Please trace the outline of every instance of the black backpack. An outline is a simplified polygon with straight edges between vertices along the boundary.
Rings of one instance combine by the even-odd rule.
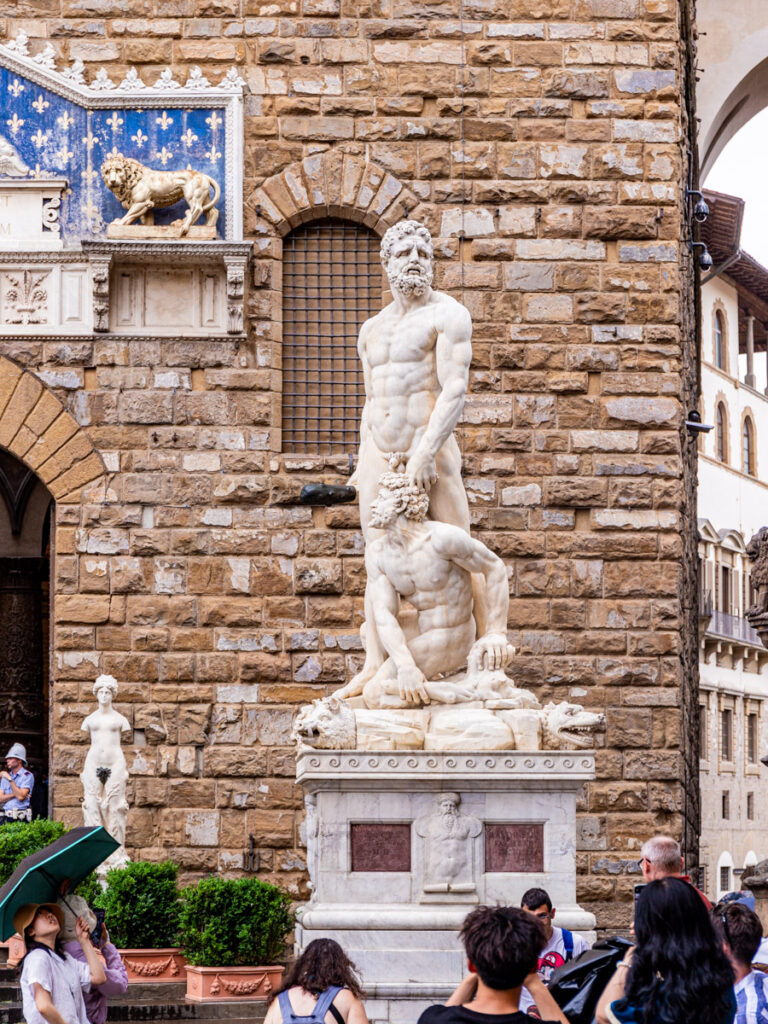
[[[615,970],[616,966],[633,944],[627,939],[615,937],[597,943],[578,957],[563,964],[553,972],[550,980],[549,991],[568,1019],[570,1024],[592,1024],[597,1003]]]

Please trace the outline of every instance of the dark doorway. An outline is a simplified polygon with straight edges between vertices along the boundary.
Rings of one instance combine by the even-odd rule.
[[[33,472],[8,452],[0,449],[0,759],[14,741],[26,746],[29,767],[36,777],[32,804],[38,813],[46,814],[49,765],[48,751],[49,687],[49,579],[52,500],[49,493]]]

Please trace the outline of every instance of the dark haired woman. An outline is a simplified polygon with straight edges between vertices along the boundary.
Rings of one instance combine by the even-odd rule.
[[[287,974],[267,1013],[264,1024],[360,1024],[368,1024],[367,1016],[362,1002],[363,992],[354,966],[338,943],[330,938],[312,940]]]
[[[83,918],[77,919],[77,938],[85,956],[86,963],[80,963],[63,951],[59,937],[63,921],[62,912],[56,904],[27,904],[17,911],[13,919],[16,930],[23,935],[27,952],[22,963],[20,980],[25,1024],[88,1024],[82,990],[92,985],[102,985],[106,979],[104,967],[90,939],[87,924]]]
[[[733,987],[733,973],[700,895],[689,883],[675,877],[667,877],[650,882],[642,889],[635,908],[634,930],[637,943],[620,963],[598,1003],[595,1016],[599,1024],[732,1024],[736,1008]]]

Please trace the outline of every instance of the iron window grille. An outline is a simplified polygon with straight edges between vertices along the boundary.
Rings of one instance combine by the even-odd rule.
[[[336,218],[329,218],[299,226],[285,238],[283,253],[283,350],[282,451],[329,454],[356,452],[359,442],[359,424],[365,398],[363,374],[357,351],[357,337],[362,323],[381,309],[382,279],[378,237],[366,226]]]

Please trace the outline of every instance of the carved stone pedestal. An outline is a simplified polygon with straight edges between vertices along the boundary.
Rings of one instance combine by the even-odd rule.
[[[366,1004],[371,1021],[413,1022],[426,1005],[444,1000],[463,975],[465,962],[457,934],[465,915],[478,904],[518,904],[526,888],[540,885],[548,890],[558,911],[556,924],[588,934],[596,922],[576,902],[575,830],[576,800],[583,782],[594,777],[593,752],[516,752],[453,753],[422,751],[303,750],[297,760],[297,777],[305,792],[307,861],[313,885],[312,900],[298,911],[297,947],[300,952],[313,938],[334,937],[360,969],[368,997]]]

